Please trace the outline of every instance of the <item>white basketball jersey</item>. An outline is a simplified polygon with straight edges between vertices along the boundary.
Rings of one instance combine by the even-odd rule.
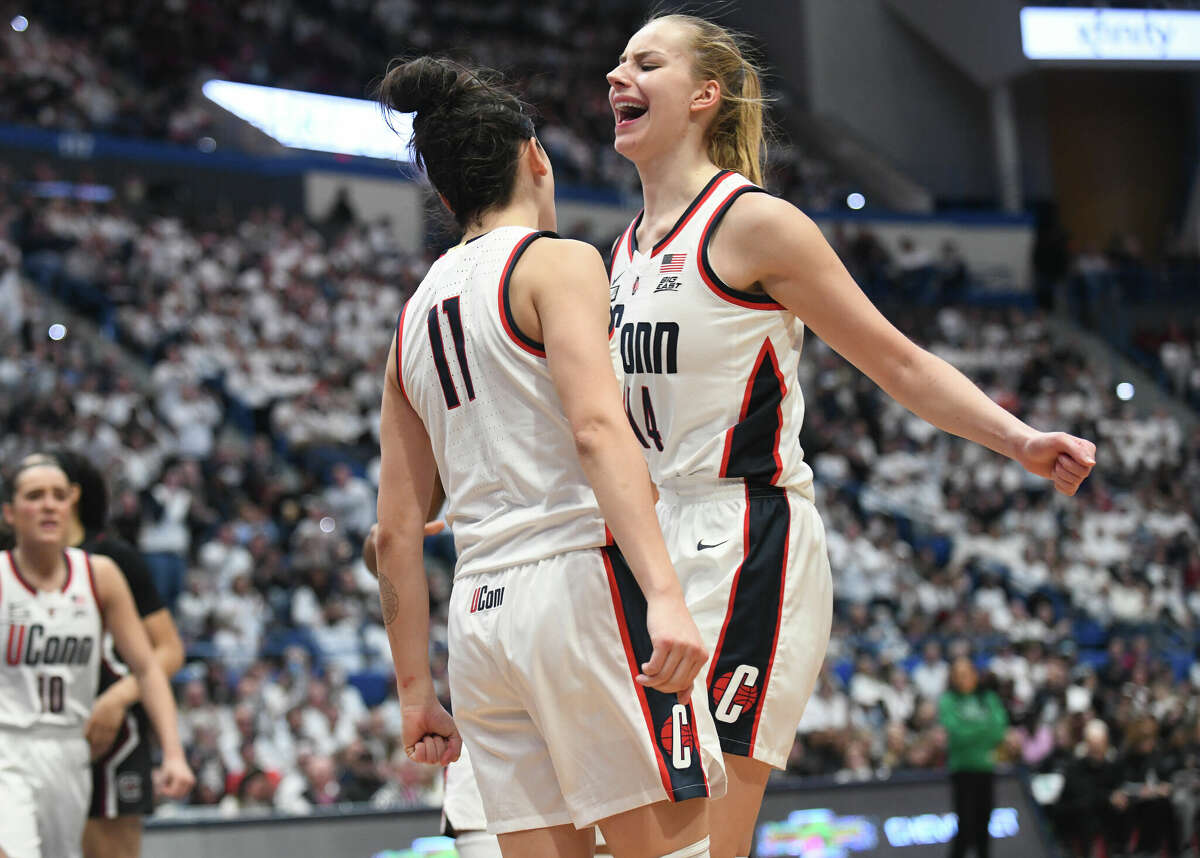
[[[545,233],[518,226],[501,227],[454,248],[436,261],[401,313],[399,323],[399,385],[427,429],[447,499],[446,520],[452,530],[458,555],[457,576],[531,562],[565,552],[606,544],[604,524],[593,492],[579,462],[571,431],[547,367],[543,346],[519,331],[509,308],[508,287],[512,270],[527,247]]]
[[[650,249],[638,249],[636,239],[641,213],[615,243],[610,270],[614,359],[622,376],[625,410],[646,455],[652,479],[661,487],[678,488],[708,480],[735,479],[811,492],[812,475],[798,440],[805,406],[796,376],[804,334],[803,322],[765,294],[733,290],[717,277],[708,261],[708,245],[722,216],[740,194],[763,191],[739,174],[723,170],[709,182],[663,239]]]
[[[68,572],[64,587],[55,591],[37,590],[22,577],[11,552],[0,552],[0,634],[4,643],[4,659],[0,666],[0,728],[82,727],[90,715],[97,692],[101,651],[102,619],[96,595],[89,556],[76,548],[66,548]]]

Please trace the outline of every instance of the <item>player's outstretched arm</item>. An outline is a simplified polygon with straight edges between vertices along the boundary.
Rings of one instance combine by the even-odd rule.
[[[1072,496],[1095,464],[1095,446],[1089,441],[1062,433],[1040,433],[998,405],[953,366],[910,341],[879,312],[859,288],[815,224],[791,204],[764,194],[746,194],[735,201],[715,239],[711,253],[714,267],[737,283],[761,283],[765,292],[805,322],[820,337],[910,411],[943,430],[981,444],[1022,464],[1028,471],[1052,480],[1057,491]]]
[[[178,733],[176,707],[167,679],[154,655],[149,639],[137,613],[132,595],[120,570],[110,558],[94,555],[91,559],[97,595],[106,629],[112,634],[117,651],[136,677],[140,688],[142,701],[158,735],[163,751],[163,791],[168,797],[181,798],[189,793],[194,783],[194,776],[187,764]]]
[[[707,658],[700,635],[683,601],[682,591],[654,513],[653,488],[642,454],[625,415],[611,361],[607,336],[609,317],[609,286],[603,263],[595,249],[578,241],[544,240],[533,243],[518,263],[512,279],[513,301],[531,300],[546,351],[548,367],[574,435],[580,461],[607,523],[647,599],[648,627],[655,648],[649,662],[642,665],[641,683],[689,699],[693,681]]]
[[[402,739],[407,755],[417,762],[445,765],[458,757],[462,742],[453,720],[437,700],[429,664],[428,647],[428,588],[423,560],[423,524],[432,501],[437,478],[434,457],[426,429],[396,381],[397,344],[394,338],[387,364],[380,425],[381,464],[375,548],[382,615],[389,638],[403,718]]]

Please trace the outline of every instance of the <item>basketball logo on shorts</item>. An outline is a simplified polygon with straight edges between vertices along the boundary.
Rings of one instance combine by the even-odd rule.
[[[118,794],[121,800],[128,803],[140,801],[143,794],[142,783],[142,779],[140,775],[135,773],[123,773],[117,777],[116,782]]]
[[[680,770],[690,768],[692,760],[692,750],[696,743],[695,733],[690,721],[687,706],[677,703],[672,708],[671,717],[663,722],[659,736],[662,749],[671,756],[672,767]]]
[[[754,708],[759,696],[759,689],[755,686],[759,675],[758,667],[743,664],[717,678],[713,683],[711,691],[714,707],[714,718],[725,723],[735,723],[743,713]]]
[[[489,589],[486,585],[482,585],[473,592],[469,610],[472,614],[497,608],[502,605],[505,587]]]

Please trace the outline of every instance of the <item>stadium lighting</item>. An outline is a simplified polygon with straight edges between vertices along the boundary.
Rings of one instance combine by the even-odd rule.
[[[203,84],[202,91],[206,97],[287,147],[408,162],[407,146],[412,132],[412,115],[392,112],[389,116],[394,132],[385,120],[383,109],[374,101],[333,96],[213,79]]]
[[[13,30],[19,33],[24,32],[28,29],[29,23],[28,19],[22,15],[17,15],[11,19],[10,25]]]
[[[863,209],[866,204],[866,198],[862,193],[856,192],[851,192],[846,199],[846,204],[850,209],[855,211]]]
[[[1129,382],[1119,382],[1116,387],[1116,396],[1122,401],[1129,401],[1135,396],[1135,389],[1133,384]]]
[[[65,325],[61,323],[54,323],[49,326],[47,333],[48,337],[53,341],[61,341],[67,336],[67,329]]]

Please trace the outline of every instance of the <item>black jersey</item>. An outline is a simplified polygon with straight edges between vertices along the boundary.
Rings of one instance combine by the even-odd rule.
[[[117,565],[125,578],[131,591],[139,615],[144,618],[164,608],[164,604],[154,584],[149,570],[140,553],[126,541],[105,532],[86,533],[83,541],[79,547],[90,554],[109,556]],[[128,673],[128,669],[113,649],[111,636],[106,634],[102,650],[100,692]]]

